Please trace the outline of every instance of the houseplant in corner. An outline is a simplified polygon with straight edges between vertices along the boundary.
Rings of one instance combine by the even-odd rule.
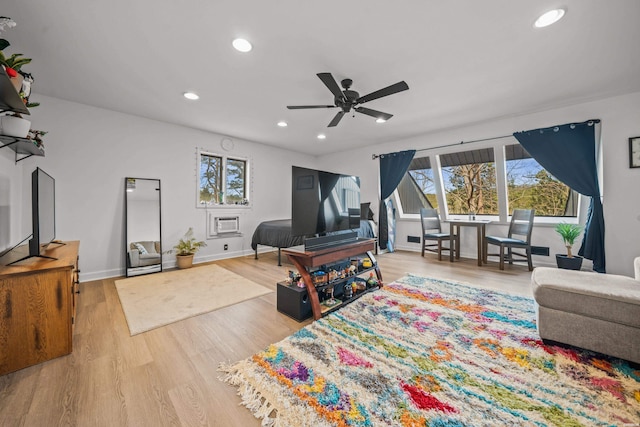
[[[190,227],[183,237],[178,242],[174,247],[176,254],[177,267],[180,269],[188,268],[192,267],[193,259],[196,252],[201,248],[207,246],[204,241],[198,241],[194,236],[193,229]],[[168,252],[174,252],[172,250]]]
[[[580,270],[583,261],[583,257],[572,254],[572,247],[576,239],[580,234],[582,230],[581,226],[577,224],[559,223],[555,226],[555,231],[560,235],[567,249],[567,255],[560,254],[556,254],[556,259],[558,268],[574,270]]]

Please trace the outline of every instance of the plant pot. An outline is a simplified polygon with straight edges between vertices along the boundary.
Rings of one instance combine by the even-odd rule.
[[[194,254],[190,254],[192,255],[176,255],[177,267],[180,269],[184,269],[192,267]]]
[[[12,116],[5,116],[0,117],[1,130],[1,134],[15,137],[26,138],[30,129],[31,123],[30,121],[23,118]]]
[[[22,91],[22,87],[24,78],[21,74],[18,73],[15,77],[9,77],[10,80],[15,89],[18,94]]]
[[[574,256],[570,258],[566,255],[560,254],[556,254],[556,259],[558,268],[573,270],[580,270],[582,265],[583,257],[579,256]]]

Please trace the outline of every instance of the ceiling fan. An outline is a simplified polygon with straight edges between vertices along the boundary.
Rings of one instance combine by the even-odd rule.
[[[343,79],[340,84],[345,90],[341,90],[331,73],[317,73],[317,75],[320,79],[334,95],[334,105],[309,105],[287,106],[288,109],[336,108],[342,109],[335,116],[327,127],[333,127],[337,125],[345,114],[352,110],[385,121],[390,119],[394,115],[363,107],[359,105],[376,99],[394,94],[409,89],[408,85],[402,81],[360,97],[358,92],[350,90],[352,83],[352,79]]]

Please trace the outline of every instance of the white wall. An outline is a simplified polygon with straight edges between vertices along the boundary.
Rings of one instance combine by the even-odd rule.
[[[30,233],[30,174],[37,165],[56,178],[57,203],[57,237],[64,240],[81,240],[81,281],[121,275],[124,271],[124,177],[159,178],[162,182],[162,216],[163,248],[168,249],[191,225],[199,239],[206,236],[206,211],[195,208],[196,147],[223,154],[219,144],[223,136],[141,118],[39,95],[41,106],[33,110],[33,128],[50,131],[45,137],[46,157],[32,157],[15,165],[12,150],[0,150],[0,205],[9,201],[10,227],[10,241],[13,245]],[[208,240],[208,246],[196,256],[196,262],[241,255],[249,253],[252,232],[260,221],[290,217],[291,164],[361,176],[362,202],[371,201],[377,218],[378,180],[378,163],[370,155],[503,135],[518,131],[595,118],[601,118],[604,149],[604,203],[606,230],[607,272],[632,275],[632,259],[640,254],[640,169],[628,168],[628,137],[640,136],[640,92],[528,115],[504,119],[316,158],[237,138],[231,154],[249,158],[252,162],[251,178],[253,186],[251,209],[225,209],[223,213],[240,213],[243,237]],[[397,248],[419,250],[419,245],[407,243],[407,235],[420,235],[419,221],[402,221],[398,222]],[[536,227],[533,240],[536,245],[551,246],[551,254],[563,251],[561,243],[550,227]],[[467,243],[463,248],[463,255],[474,256],[475,238],[462,236]],[[534,264],[553,263],[552,257],[536,257]],[[489,232],[504,232],[507,225],[491,225]],[[223,251],[224,243],[229,244],[229,251]],[[174,260],[170,256],[166,263],[171,266]]]
[[[349,173],[360,176],[362,183],[361,201],[371,201],[377,217],[378,183],[378,161],[371,160],[371,155],[411,149],[418,149],[510,134],[514,132],[591,119],[602,119],[604,197],[605,243],[607,272],[633,276],[632,260],[640,254],[640,169],[629,169],[628,138],[640,135],[640,92],[532,114],[493,121],[421,136],[395,142],[362,148],[336,156],[330,155],[319,158],[318,168]],[[552,254],[565,252],[561,241],[550,226],[535,226],[532,238],[534,245],[550,247],[551,257],[534,256],[534,265],[556,264]],[[407,243],[407,235],[419,236],[421,231],[419,221],[399,220],[397,226],[396,248],[420,251],[420,244]],[[464,243],[462,250],[463,256],[475,257],[475,243],[474,230],[469,229],[461,236]],[[488,233],[506,233],[507,224],[488,226]],[[480,148],[483,144],[477,144],[473,148]],[[393,125],[392,119],[387,125]]]
[[[1,157],[0,188],[4,193],[6,185],[1,184],[6,168],[10,169],[11,213],[17,216],[21,210],[30,209],[30,174],[37,165],[56,179],[57,238],[64,240],[80,240],[81,281],[124,275],[124,177],[160,178],[162,189],[162,243],[164,249],[170,249],[189,228],[193,226],[196,238],[204,239],[206,235],[206,211],[196,208],[196,147],[226,155],[219,144],[223,136],[38,95],[41,106],[33,110],[32,128],[50,131],[44,138],[46,156],[29,158],[14,166],[13,162]],[[240,213],[242,237],[207,240],[208,245],[197,254],[195,262],[235,256],[251,253],[251,237],[256,225],[263,220],[289,218],[291,206],[291,165],[311,166],[315,161],[313,157],[289,152],[262,144],[234,138],[235,147],[228,153],[248,158],[252,164],[251,177],[253,187],[251,208],[230,210]],[[30,215],[29,221],[11,221],[12,242],[31,230]],[[166,255],[165,266],[174,265],[174,256]],[[22,198],[12,196],[22,190]],[[230,208],[219,208],[226,215]],[[17,171],[21,169],[22,186]],[[229,245],[228,251],[223,250],[224,243]]]
[[[21,201],[23,197],[30,198],[30,185],[22,186],[22,162],[15,163],[15,152],[8,148],[4,148],[0,150],[0,252],[5,249],[12,247],[20,241],[28,236],[30,232],[23,236],[21,233],[23,221],[31,225],[31,215],[30,210],[26,212],[27,218],[23,214]]]

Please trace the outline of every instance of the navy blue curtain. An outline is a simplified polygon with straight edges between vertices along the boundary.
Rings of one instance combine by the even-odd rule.
[[[597,174],[595,132],[595,125],[600,120],[591,120],[587,122],[568,124],[547,128],[514,133],[513,135],[531,156],[550,173],[555,177],[579,193],[591,197],[582,244],[577,254],[593,261],[593,269],[604,274],[606,270],[604,241],[605,229],[604,219]]]
[[[409,150],[399,152],[380,155],[379,167],[380,169],[380,187],[381,199],[379,209],[379,229],[378,238],[380,247],[384,248],[388,246],[388,238],[389,234],[387,209],[385,201],[395,190],[407,171],[415,154],[416,150]],[[394,249],[390,248],[391,252]]]

